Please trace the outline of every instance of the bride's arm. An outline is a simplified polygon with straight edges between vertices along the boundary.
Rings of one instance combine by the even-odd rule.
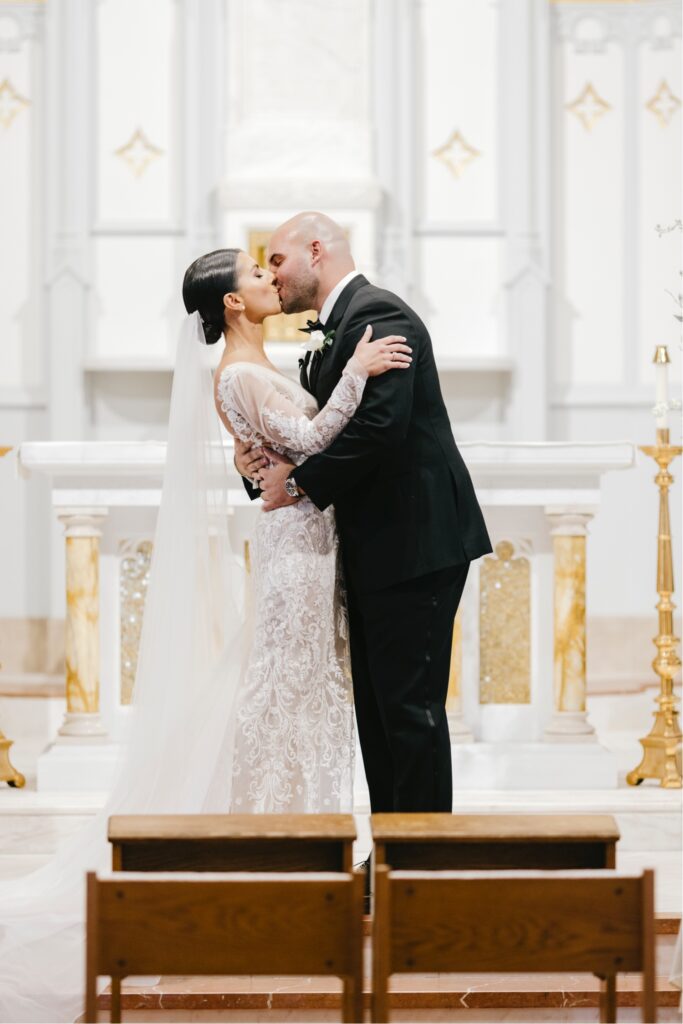
[[[339,435],[352,417],[360,403],[368,374],[359,360],[354,356],[347,363],[341,378],[325,406],[311,419],[275,385],[272,379],[257,370],[251,371],[243,365],[238,369],[225,371],[217,387],[220,409],[231,431],[242,437],[249,431],[259,435],[278,447],[309,455],[321,452]]]
[[[250,440],[250,433],[259,435],[274,445],[310,456],[324,451],[346,427],[360,404],[368,376],[377,376],[391,369],[404,369],[410,365],[410,350],[403,339],[393,336],[370,343],[371,330],[367,329],[325,406],[311,419],[275,385],[273,378],[243,364],[237,369],[227,368],[219,380],[216,393],[218,407],[231,431],[244,440]]]

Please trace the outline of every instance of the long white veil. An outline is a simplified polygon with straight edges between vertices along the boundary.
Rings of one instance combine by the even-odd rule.
[[[172,391],[167,457],[136,676],[131,729],[108,803],[89,825],[63,845],[45,866],[27,877],[0,884],[0,1021],[73,1021],[83,1010],[84,976],[84,871],[109,869],[112,863],[105,830],[112,813],[186,813],[229,810],[235,698],[248,645],[243,569],[231,550],[228,531],[227,469],[219,422],[214,407],[211,369],[200,317],[196,312],[185,320],[179,343]]]

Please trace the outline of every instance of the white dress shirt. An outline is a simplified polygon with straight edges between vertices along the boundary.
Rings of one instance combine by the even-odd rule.
[[[349,282],[354,278],[359,275],[359,271],[353,270],[340,280],[328,295],[323,304],[319,314],[319,319],[322,324],[325,325],[339,296]]]

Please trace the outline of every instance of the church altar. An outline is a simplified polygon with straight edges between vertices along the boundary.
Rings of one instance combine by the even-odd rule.
[[[455,789],[610,789],[618,783],[614,756],[602,746],[586,714],[585,592],[586,588],[586,539],[592,517],[599,515],[603,474],[633,466],[635,448],[629,443],[519,443],[473,442],[460,444],[486,517],[495,552],[473,564],[454,628],[451,675],[447,705],[451,729]],[[38,764],[38,789],[58,792],[107,789],[129,715],[157,509],[160,501],[166,443],[151,442],[28,442],[19,447],[18,460],[22,475],[41,474],[49,479],[52,509],[65,537],[53,554],[54,577],[64,581],[66,616],[66,713],[60,730]],[[231,533],[235,550],[248,555],[248,540],[257,503],[250,503],[234,468],[229,479]],[[360,770],[356,806],[368,803]],[[227,461],[232,468],[232,449],[227,441]]]

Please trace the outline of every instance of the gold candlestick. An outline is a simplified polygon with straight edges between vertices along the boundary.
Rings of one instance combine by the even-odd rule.
[[[0,729],[0,781],[7,781],[10,786],[19,788],[24,786],[25,782],[25,777],[12,766],[9,755],[9,749],[13,742],[5,736]],[[0,458],[12,450],[10,447],[0,446]]]
[[[637,785],[647,778],[659,779],[662,788],[681,788],[681,734],[673,689],[674,679],[681,664],[677,651],[678,639],[673,634],[673,613],[675,606],[671,599],[674,587],[668,492],[673,480],[668,467],[673,460],[683,452],[683,448],[669,444],[669,429],[661,427],[657,429],[657,442],[655,446],[644,446],[639,449],[655,460],[659,468],[655,479],[660,491],[659,512],[657,578],[659,631],[654,641],[657,648],[657,654],[652,664],[655,671],[660,678],[660,692],[656,700],[660,708],[654,714],[655,721],[649,734],[640,741],[644,752],[640,764],[626,776],[629,785]]]

